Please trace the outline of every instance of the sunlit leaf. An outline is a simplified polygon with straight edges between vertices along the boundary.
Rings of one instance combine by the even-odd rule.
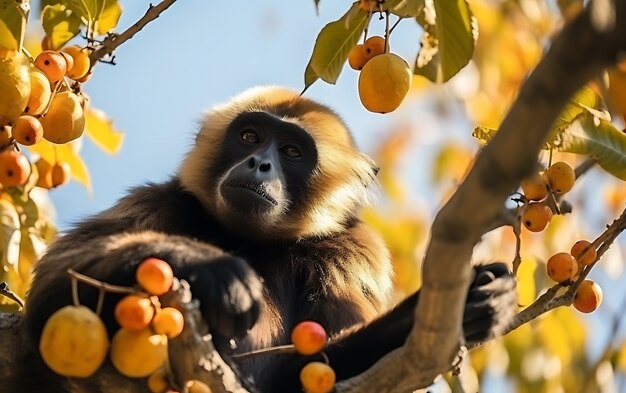
[[[97,34],[103,35],[115,29],[119,21],[122,11],[122,7],[118,0],[106,0],[101,14],[97,21],[95,29]]]
[[[114,154],[118,152],[122,144],[123,138],[123,134],[121,133],[113,127],[113,123],[102,111],[92,108],[86,113],[86,126],[85,133],[93,142],[108,154]]]
[[[454,143],[448,143],[441,147],[439,151],[436,155],[433,163],[432,174],[431,178],[434,184],[440,184],[443,180],[451,179],[458,183],[461,181],[472,161],[473,155],[467,148]]]
[[[569,101],[565,108],[562,110],[554,124],[553,129],[559,130],[575,121],[579,115],[586,111],[589,111],[598,108],[601,102],[600,98],[593,90],[586,86],[578,91]],[[598,116],[599,112],[593,114]],[[610,120],[610,116],[609,118],[606,120]]]
[[[417,17],[423,10],[425,6],[425,0],[387,0],[384,4],[392,14],[403,17]]]
[[[0,46],[12,50],[21,50],[23,43],[26,25],[30,8],[30,0],[0,0]]]
[[[79,33],[82,24],[81,19],[78,15],[65,7],[65,5],[59,4],[47,6],[42,10],[42,22],[44,30],[50,42],[51,49],[57,50]]]
[[[316,40],[312,55],[309,63],[315,74],[328,83],[334,84],[339,76],[343,66],[346,62],[350,49],[356,45],[367,24],[368,18],[367,12],[361,9],[357,1],[343,17],[336,21],[327,24],[320,32]],[[310,80],[312,73],[306,71],[305,76],[305,81]]]
[[[86,187],[89,192],[91,192],[91,182],[88,170],[81,156],[79,155],[75,145],[79,141],[76,141],[60,145],[55,145],[45,140],[43,140],[34,145],[29,146],[29,150],[39,155],[47,161],[52,163],[58,160],[67,162],[70,167],[72,177],[77,181]]]
[[[626,134],[607,121],[593,116],[583,112],[575,122],[565,129],[561,136],[561,142],[557,149],[560,151],[586,155],[596,161],[603,169],[622,180],[626,180]]]
[[[425,2],[424,16],[417,19],[425,29],[422,45],[415,64],[414,73],[425,77],[434,82],[445,82],[451,78],[467,65],[473,55],[475,42],[478,34],[476,21],[466,0],[433,0]],[[432,12],[436,18],[433,26],[432,22]]]
[[[0,281],[4,281],[4,275],[8,269],[8,267],[15,264],[19,255],[19,232],[20,224],[18,212],[12,203],[5,199],[0,199]]]
[[[494,128],[491,128],[483,126],[476,126],[472,132],[472,136],[477,139],[481,144],[485,144],[489,143],[498,130]]]
[[[525,306],[529,305],[536,299],[537,293],[535,281],[535,272],[537,269],[537,261],[533,258],[524,256],[517,272],[517,284],[518,304]]]
[[[309,61],[305,70],[304,78],[305,86],[303,92],[303,93],[314,83],[319,79],[319,77],[315,71],[313,69],[311,65],[311,61]]]

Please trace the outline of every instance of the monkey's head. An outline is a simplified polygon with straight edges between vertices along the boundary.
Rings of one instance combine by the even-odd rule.
[[[343,227],[368,200],[375,185],[377,168],[372,160],[358,150],[352,136],[343,121],[329,108],[287,89],[274,87],[262,87],[249,90],[230,101],[209,111],[197,136],[195,145],[181,166],[180,175],[183,186],[199,198],[209,211],[228,228],[244,236],[262,238],[294,238],[315,235],[328,235]]]

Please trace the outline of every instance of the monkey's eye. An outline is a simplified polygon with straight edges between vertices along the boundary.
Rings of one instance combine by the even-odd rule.
[[[260,141],[260,137],[256,129],[255,129],[251,127],[247,127],[242,130],[242,131],[240,135],[242,140],[243,140],[248,143],[253,144],[258,144]]]
[[[301,150],[297,147],[293,145],[288,145],[281,148],[282,153],[286,155],[287,157],[292,158],[300,158],[302,155]]]

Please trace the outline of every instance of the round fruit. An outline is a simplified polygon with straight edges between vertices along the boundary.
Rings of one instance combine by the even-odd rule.
[[[141,330],[148,327],[154,315],[154,308],[149,298],[130,294],[120,300],[117,304],[114,312],[115,318],[122,328],[130,330]]]
[[[153,393],[161,393],[166,392],[170,385],[167,380],[167,376],[166,372],[164,368],[161,368],[156,371],[152,373],[149,377],[147,382],[149,390]]]
[[[57,187],[65,184],[69,182],[71,175],[71,171],[70,167],[68,163],[63,161],[58,161],[51,167],[51,181],[53,187]]]
[[[74,60],[72,56],[66,52],[62,51],[57,52],[65,59],[66,63],[66,73],[67,75],[74,65]]]
[[[550,185],[553,191],[558,194],[562,194],[567,192],[571,190],[575,182],[576,177],[575,172],[570,165],[564,162],[556,162],[549,167],[546,172]]]
[[[52,85],[53,85],[62,79],[66,72],[67,64],[64,57],[58,52],[50,50],[46,50],[41,52],[35,59],[35,66],[44,73]]]
[[[35,163],[39,176],[37,181],[36,186],[47,189],[53,189],[52,176],[52,165],[45,160],[40,158]]]
[[[208,385],[201,381],[197,380],[189,380],[185,385],[187,388],[188,393],[212,393],[211,389]]]
[[[105,326],[97,315],[88,308],[83,306],[73,306],[69,305],[60,309],[50,316],[44,327],[39,346],[41,355],[45,363],[55,372],[61,375],[71,377],[89,377],[99,368],[104,361],[109,347],[109,342]]]
[[[73,58],[73,65],[67,72],[67,76],[73,80],[77,80],[82,78],[86,76],[90,69],[90,60],[88,51],[78,46],[72,46],[65,48],[61,51],[69,55]]]
[[[24,111],[29,99],[31,86],[29,72],[29,65],[27,57],[23,54],[19,52],[15,52],[15,54],[9,57],[0,60],[0,126],[13,121]]]
[[[304,366],[300,373],[300,380],[304,388],[307,393],[327,393],[332,391],[334,386],[336,377],[333,369],[325,363],[319,362],[311,362]]]
[[[521,186],[522,192],[527,199],[537,201],[543,200],[548,194],[548,190],[549,184],[548,179],[545,172],[540,172],[527,179],[526,179],[521,182]]]
[[[173,272],[168,263],[158,258],[151,257],[142,261],[139,265],[136,271],[136,279],[140,286],[150,294],[159,296],[168,292],[172,285],[173,281]]]
[[[355,70],[361,70],[367,62],[367,59],[365,58],[363,46],[362,44],[358,44],[351,49],[348,54],[348,62],[351,68]]]
[[[35,115],[40,115],[46,108],[51,98],[51,90],[50,83],[45,75],[40,71],[34,68],[30,73],[31,89],[26,108],[24,110],[24,114]]]
[[[184,325],[184,317],[180,311],[171,307],[166,307],[156,312],[156,313],[152,321],[152,327],[155,333],[165,335],[170,339],[177,337],[183,331]]]
[[[386,53],[370,59],[362,70],[359,76],[358,87],[360,100],[366,109],[372,112],[385,113],[391,112],[396,109],[402,103],[408,92],[411,84],[412,74],[410,67],[403,58],[395,54],[390,53]]]
[[[44,130],[44,138],[52,143],[63,144],[73,140],[81,136],[85,127],[85,117],[78,96],[71,92],[67,91],[56,94],[47,113],[41,120]]]
[[[9,144],[12,140],[12,130],[11,126],[5,125],[4,126],[0,126],[0,148],[1,148]]]
[[[562,252],[554,255],[549,258],[546,265],[548,276],[556,282],[560,283],[572,279],[577,272],[578,268],[578,265],[575,258],[570,253]]]
[[[327,335],[325,330],[319,323],[312,321],[304,321],[297,324],[292,331],[291,336],[291,340],[294,345],[297,352],[303,355],[312,355],[322,351],[327,342]]]
[[[579,287],[575,295],[573,303],[574,307],[579,311],[585,313],[589,313],[595,311],[601,304],[603,297],[603,293],[601,288],[598,284],[591,280],[584,280]]]
[[[580,263],[585,266],[592,264],[595,260],[597,255],[596,249],[592,246],[590,242],[586,240],[578,240],[572,247],[570,253]]]
[[[146,377],[163,365],[167,357],[167,338],[163,335],[152,334],[149,329],[145,329],[137,331],[124,329],[120,329],[114,336],[111,343],[110,358],[115,368],[122,374],[128,377],[135,377],[139,378]]]
[[[14,139],[19,143],[26,146],[30,146],[40,141],[43,137],[43,128],[40,121],[35,117],[27,115],[23,115],[15,120],[12,131]]]
[[[550,208],[546,205],[542,203],[536,202],[530,202],[524,209],[522,213],[522,222],[527,229],[533,232],[540,232],[544,230],[547,226],[551,219],[553,214]]]
[[[363,45],[363,53],[366,60],[370,60],[374,57],[385,53],[385,39],[380,36],[372,36],[365,41]]]
[[[0,184],[6,187],[10,187],[24,185],[28,179],[30,172],[30,165],[28,160],[22,153],[12,150],[6,150],[0,153]]]

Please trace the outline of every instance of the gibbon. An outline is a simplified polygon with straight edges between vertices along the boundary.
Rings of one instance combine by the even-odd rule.
[[[172,266],[175,275],[190,282],[193,296],[199,300],[201,311],[218,344],[236,338],[237,346],[233,353],[288,343],[292,326],[303,320],[315,320],[325,327],[330,336],[336,338],[325,350],[339,381],[363,372],[381,357],[404,343],[413,323],[414,309],[420,293],[415,293],[392,310],[389,306],[392,278],[391,258],[380,236],[358,219],[359,209],[368,205],[376,183],[377,167],[373,161],[357,149],[353,137],[340,117],[327,107],[284,88],[264,87],[252,89],[207,112],[194,144],[176,175],[164,183],[139,186],[109,209],[78,224],[53,243],[35,267],[33,284],[27,299],[24,322],[33,357],[40,362],[36,351],[44,323],[55,310],[72,303],[68,268],[115,285],[133,285],[136,265],[148,256],[164,259]],[[477,267],[468,294],[463,327],[467,342],[479,342],[495,335],[506,323],[515,305],[515,281],[504,264],[496,263]],[[239,363],[241,372],[253,377],[255,387],[262,393],[301,392],[298,376],[301,367],[312,358],[298,355],[263,356]],[[107,293],[102,316],[111,332],[116,329],[112,308],[121,297]],[[80,303],[95,308],[98,290],[80,285]],[[60,376],[46,386],[58,385],[58,391],[71,391]],[[217,346],[226,358],[232,353],[228,345]]]

